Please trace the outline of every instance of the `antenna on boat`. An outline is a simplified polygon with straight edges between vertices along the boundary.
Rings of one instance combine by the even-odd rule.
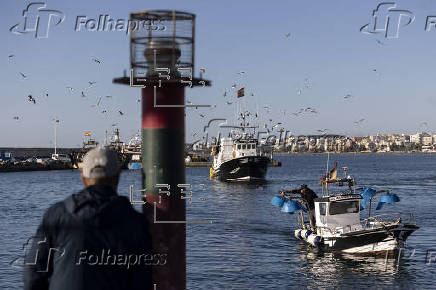
[[[326,169],[326,173],[325,177],[326,175],[325,184],[324,182],[325,186],[325,195],[328,195],[328,189],[329,173],[329,151],[327,151],[327,160]],[[322,188],[322,191],[324,191],[324,185]],[[324,196],[324,193],[323,194]]]

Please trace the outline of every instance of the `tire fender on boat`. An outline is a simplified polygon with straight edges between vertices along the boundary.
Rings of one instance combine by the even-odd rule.
[[[312,234],[309,235],[307,239],[306,239],[308,243],[316,247],[317,247],[323,244],[323,242],[324,242],[322,237],[312,233]]]
[[[307,240],[308,236],[313,233],[312,232],[311,230],[305,230],[305,229],[301,231],[301,237],[305,240]]]
[[[299,240],[303,239],[302,235],[301,234],[302,230],[301,229],[297,229],[294,231],[294,235],[297,239],[301,239]]]

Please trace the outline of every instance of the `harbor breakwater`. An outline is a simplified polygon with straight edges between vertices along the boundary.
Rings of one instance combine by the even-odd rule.
[[[0,147],[0,152],[10,152],[15,158],[24,159],[30,158],[33,157],[43,157],[41,158],[47,157],[45,158],[51,157],[51,156],[54,152],[54,148],[30,148],[22,147],[24,148],[14,147]],[[60,154],[70,154],[74,151],[76,151],[80,149],[78,148],[57,148],[57,153]]]

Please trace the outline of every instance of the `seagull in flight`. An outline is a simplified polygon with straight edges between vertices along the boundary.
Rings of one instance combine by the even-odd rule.
[[[92,57],[92,59],[95,63],[100,64],[101,64],[101,60],[98,59],[94,57]]]
[[[344,99],[348,99],[353,97],[353,95],[349,94],[348,94],[344,96]]]
[[[237,85],[235,84],[233,84],[232,87],[232,89],[235,89]]]
[[[96,82],[94,81],[88,81],[88,82],[91,88]]]
[[[23,79],[26,79],[27,77],[24,73],[20,72],[19,72]]]
[[[228,101],[227,102],[226,101],[227,105],[231,105],[233,103]]]
[[[206,115],[200,114],[198,115],[202,118],[206,117],[204,116]]]
[[[32,95],[28,95],[28,101],[30,102],[34,102],[32,103],[36,104],[36,100],[34,99]]]
[[[317,131],[317,132],[322,133],[324,136],[329,129],[320,129],[318,130]]]
[[[366,120],[363,118],[358,121],[355,121],[354,124],[356,124],[356,125],[361,123]]]
[[[379,40],[377,38],[376,41],[379,45],[384,46],[385,44]]]
[[[19,120],[19,117],[18,116],[14,116],[13,119],[15,120]]]
[[[12,54],[8,56],[8,60],[11,61],[11,60],[14,56],[14,54]]]
[[[243,71],[241,71],[237,73],[237,74],[241,76],[246,72]]]
[[[277,127],[283,123],[280,122],[272,126],[272,130],[273,130]]]
[[[123,112],[119,110],[120,111],[118,111],[121,116],[125,114]]]
[[[67,86],[66,88],[72,93],[74,90],[74,88]]]

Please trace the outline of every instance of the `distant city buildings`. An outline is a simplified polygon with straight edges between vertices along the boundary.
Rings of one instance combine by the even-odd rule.
[[[314,153],[335,152],[339,153],[346,152],[422,152],[429,152],[436,153],[436,134],[429,134],[425,132],[420,132],[411,135],[403,134],[382,134],[363,136],[356,136],[350,137],[342,135],[305,135],[281,137],[259,140],[260,143],[274,148],[274,152],[293,153]],[[216,138],[211,138],[210,142],[198,141],[191,144],[187,144],[186,150],[196,152],[203,151],[205,152],[210,150],[212,145],[216,143]]]
[[[425,132],[420,132],[412,135],[402,134],[382,134],[350,137],[339,135],[324,135],[292,136],[282,139],[275,139],[274,151],[295,153],[306,152],[318,153],[325,152],[436,152],[436,134],[429,134]]]

